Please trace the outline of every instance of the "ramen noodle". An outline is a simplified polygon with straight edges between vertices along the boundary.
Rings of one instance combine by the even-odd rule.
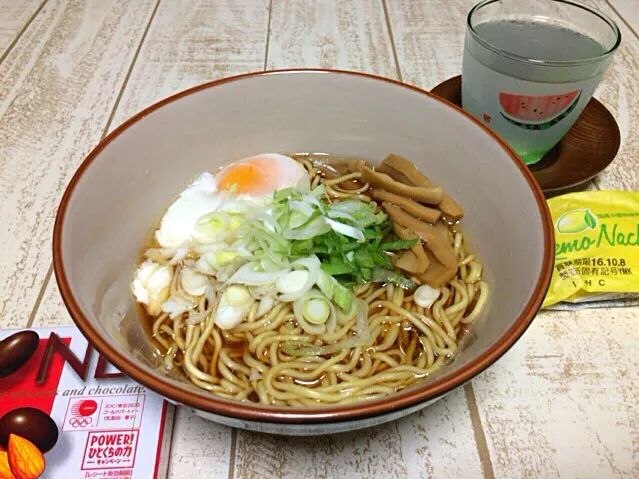
[[[144,319],[166,367],[182,374],[196,386],[224,398],[271,405],[308,406],[350,403],[390,395],[424,380],[453,357],[468,326],[480,315],[489,295],[480,260],[469,250],[459,226],[464,212],[457,202],[404,158],[391,154],[376,168],[363,160],[316,154],[285,155],[270,153],[240,160],[215,173],[204,173],[170,206],[150,236],[132,282],[132,290],[143,311]]]

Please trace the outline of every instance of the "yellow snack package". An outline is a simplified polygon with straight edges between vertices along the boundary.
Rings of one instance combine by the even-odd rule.
[[[623,298],[634,298],[639,296],[639,193],[627,191],[588,191],[568,194],[549,199],[548,204],[553,219],[555,238],[555,262],[551,283],[542,307],[552,309],[558,303],[582,303],[608,301]]]

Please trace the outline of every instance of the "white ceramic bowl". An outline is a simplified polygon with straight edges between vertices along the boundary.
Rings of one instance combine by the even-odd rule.
[[[417,88],[386,79],[350,72],[311,70],[296,70],[243,75],[198,86],[157,103],[128,120],[100,143],[79,168],[63,197],[56,220],[54,236],[55,272],[63,299],[77,325],[102,354],[127,375],[176,403],[191,407],[204,417],[232,426],[275,433],[307,435],[358,429],[396,419],[429,404],[490,366],[520,337],[535,316],[547,289],[553,263],[552,228],[545,200],[532,175],[504,142],[460,109]],[[423,383],[386,398],[341,407],[293,408],[257,406],[221,399],[166,374],[159,365],[137,318],[128,285],[144,236],[169,202],[200,172],[215,169],[228,161],[267,151],[325,152],[363,157],[379,161],[392,151],[407,157],[454,196],[467,211],[463,222],[467,238],[485,265],[492,292],[491,301],[455,360]]]

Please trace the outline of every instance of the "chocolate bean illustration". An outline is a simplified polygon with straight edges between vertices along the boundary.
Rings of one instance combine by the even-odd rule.
[[[50,416],[41,410],[29,407],[25,407],[12,410],[4,415],[0,420],[0,446],[7,448],[10,434],[14,434],[30,440],[43,454],[53,448],[58,439],[58,427]]]
[[[6,377],[20,369],[29,359],[37,349],[39,342],[39,337],[37,333],[33,331],[20,331],[0,341],[0,378]]]

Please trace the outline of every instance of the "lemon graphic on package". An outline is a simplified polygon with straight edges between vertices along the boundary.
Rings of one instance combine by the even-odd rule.
[[[565,213],[559,217],[556,223],[556,228],[559,233],[568,234],[574,234],[579,233],[588,229],[596,229],[598,222],[596,217],[589,209],[585,209],[575,209]]]

